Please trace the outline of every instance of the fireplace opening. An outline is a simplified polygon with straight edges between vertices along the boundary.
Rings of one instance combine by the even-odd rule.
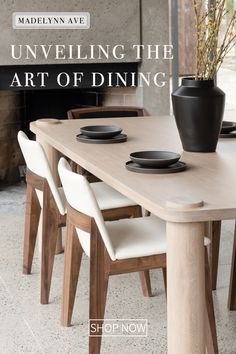
[[[29,123],[38,119],[43,118],[67,119],[67,111],[71,109],[78,108],[91,107],[102,106],[103,102],[101,93],[101,89],[67,89],[61,90],[53,89],[51,90],[37,90],[25,91],[23,92],[25,109],[25,115],[23,118],[23,129],[29,133]]]

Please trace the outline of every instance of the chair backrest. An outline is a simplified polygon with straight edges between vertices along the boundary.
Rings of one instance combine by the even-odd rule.
[[[76,109],[72,109],[67,112],[68,118],[69,119],[74,119],[99,118],[106,118],[127,117],[133,117],[149,115],[147,111],[143,108],[142,107],[120,106],[103,106],[101,107],[95,107]]]
[[[106,248],[108,252],[111,259],[115,261],[115,256],[113,247],[108,233],[105,224],[102,214],[100,210],[95,196],[91,188],[89,183],[84,176],[78,174],[71,171],[70,165],[68,163],[65,158],[61,158],[58,165],[58,169],[61,180],[64,190],[67,201],[70,206],[76,210],[82,213],[95,219],[98,228]]]
[[[58,208],[61,215],[65,215],[65,207],[62,202],[60,194],[54,180],[47,158],[45,153],[41,145],[36,141],[30,140],[27,136],[23,131],[18,131],[18,141],[23,155],[28,169],[32,172],[41,177],[46,179],[51,190],[53,196]]]

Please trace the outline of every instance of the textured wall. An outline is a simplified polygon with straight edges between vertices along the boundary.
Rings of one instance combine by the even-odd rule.
[[[142,44],[169,44],[169,15],[168,0],[142,0]],[[153,74],[157,72],[166,72],[167,84],[162,89],[152,84],[152,86],[143,88],[141,95],[143,98],[143,106],[148,110],[151,115],[160,115],[169,114],[170,108],[170,103],[169,70],[170,60],[148,60],[144,58],[140,70],[145,73],[149,71]]]
[[[16,64],[16,61],[10,59],[10,44],[81,44],[85,45],[85,53],[87,50],[86,45],[91,44],[109,44],[112,46],[118,44],[123,44],[127,49],[125,60],[129,62],[136,61],[135,52],[130,50],[131,44],[140,44],[140,27],[142,34],[142,44],[169,44],[169,25],[168,4],[168,0],[131,0],[127,1],[121,0],[13,0],[0,0],[0,44],[0,65]],[[73,11],[79,12],[82,11],[90,12],[91,16],[91,29],[85,30],[12,30],[12,13],[17,11],[53,11],[57,12],[62,11],[66,12]],[[137,99],[139,103],[148,109],[151,114],[169,114],[169,61],[157,60],[148,60],[144,58],[140,68],[142,72],[150,72],[154,74],[157,72],[162,71],[167,73],[167,85],[163,88],[154,87],[154,83],[151,87],[145,87],[137,90]],[[32,62],[28,60],[17,61],[17,64],[61,63],[60,61],[50,60],[45,61],[41,56],[37,61]],[[142,6],[141,24],[140,22],[140,2]],[[63,60],[62,63],[71,63],[76,61],[69,61]],[[89,62],[89,60],[85,60],[80,62]],[[110,62],[115,61],[110,58]]]
[[[0,44],[0,65],[4,65],[15,64],[15,60],[10,60],[10,44],[101,44],[103,45],[108,44],[112,45],[121,44],[125,45],[127,49],[125,61],[136,61],[134,54],[129,48],[134,43],[140,43],[140,29],[139,0],[119,1],[121,0],[10,0],[0,0]],[[67,12],[73,11],[78,12],[86,11],[91,13],[91,27],[87,30],[24,30],[12,30],[12,12],[24,12],[26,11],[41,12],[58,12],[62,11]],[[45,61],[42,57],[34,64],[41,63],[55,63],[54,59]],[[24,60],[19,64],[29,64],[30,60]],[[57,59],[56,63],[61,63]],[[64,59],[62,62],[67,63]]]

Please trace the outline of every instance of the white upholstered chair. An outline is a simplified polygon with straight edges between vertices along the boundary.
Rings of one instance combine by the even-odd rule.
[[[104,221],[95,193],[84,176],[74,173],[65,159],[60,158],[58,169],[68,204],[67,225],[67,235],[66,244],[61,324],[67,325],[73,309],[77,280],[79,270],[82,248],[90,258],[90,304],[89,317],[92,321],[93,328],[99,328],[99,331],[89,338],[89,353],[100,353],[102,320],[104,316],[109,275],[113,275],[132,272],[155,268],[161,268],[166,269],[166,226],[165,222],[154,216],[108,222]],[[206,344],[209,354],[218,354],[215,321],[207,253],[206,249],[206,320],[207,337]],[[205,239],[205,246],[209,243],[209,239]]]
[[[40,215],[42,209],[42,238],[41,271],[41,291],[40,300],[42,304],[47,304],[49,300],[50,289],[57,237],[58,233],[58,228],[66,225],[66,201],[63,188],[56,186],[46,155],[41,145],[36,141],[30,140],[23,131],[18,132],[18,139],[27,167],[27,194],[25,224],[23,267],[24,274],[30,274],[31,270]],[[93,183],[91,187],[98,201],[100,207],[106,220],[111,220],[129,217],[134,217],[141,216],[141,207],[107,185],[102,181],[97,183]],[[151,292],[149,273],[148,270],[140,273],[141,284],[145,296],[150,296]]]

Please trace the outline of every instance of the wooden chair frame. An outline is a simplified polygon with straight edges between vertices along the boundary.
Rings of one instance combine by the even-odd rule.
[[[41,209],[35,189],[43,192],[43,198],[42,219],[43,223],[42,228],[41,283],[40,300],[41,304],[48,304],[49,300],[50,291],[53,267],[58,233],[58,228],[61,227],[66,226],[66,215],[61,215],[58,209],[50,188],[46,179],[39,176],[28,170],[26,175],[27,187],[27,193],[25,219],[24,249],[23,254],[23,274],[30,274],[32,266],[39,221],[40,213]],[[142,216],[142,211],[139,205],[103,210],[102,213],[105,220],[109,221],[132,217],[138,217]],[[151,296],[151,291],[150,276],[148,271],[140,272],[140,278],[144,296]]]
[[[65,261],[61,321],[62,325],[66,325],[71,318],[73,308],[82,253],[82,249],[76,231],[76,227],[90,234],[90,289],[89,312],[89,318],[93,320],[93,324],[99,324],[99,330],[94,337],[90,328],[89,347],[89,354],[100,354],[102,334],[101,329],[102,320],[104,317],[107,292],[109,276],[126,273],[149,270],[149,269],[164,268],[165,287],[166,285],[166,254],[112,261],[109,256],[95,221],[93,218],[83,214],[68,206],[67,223],[67,239],[65,253]],[[206,287],[206,345],[208,354],[218,354],[218,349],[214,311],[210,279],[210,270],[208,260],[207,248],[205,254],[205,271],[206,275],[205,279]]]
[[[212,289],[216,291],[217,281],[217,277],[219,257],[220,242],[221,228],[221,221],[214,221],[210,224],[211,232],[210,230],[211,237],[210,258],[211,275],[212,285]],[[232,255],[231,269],[229,289],[228,300],[228,309],[232,311],[236,311],[236,222],[235,224],[234,237]]]
[[[230,283],[228,299],[228,309],[232,311],[236,311],[236,224],[235,222],[234,239],[233,244],[232,259],[231,268]]]
[[[23,257],[23,274],[31,274],[32,264],[34,253],[41,208],[36,193],[36,189],[43,192],[42,223],[42,238],[41,273],[41,283],[40,300],[41,304],[48,304],[55,253],[58,233],[58,228],[66,225],[66,215],[62,216],[59,212],[50,188],[46,179],[39,176],[28,170],[26,175],[27,189],[25,223],[24,248]]]
[[[82,114],[93,112],[114,112],[118,111],[129,112],[136,112],[138,116],[142,116],[149,115],[147,111],[143,108],[142,107],[130,106],[100,106],[98,107],[80,108],[76,109],[72,109],[67,112],[68,118],[69,119],[87,119],[87,117],[85,118],[80,116],[80,114],[84,115]]]

